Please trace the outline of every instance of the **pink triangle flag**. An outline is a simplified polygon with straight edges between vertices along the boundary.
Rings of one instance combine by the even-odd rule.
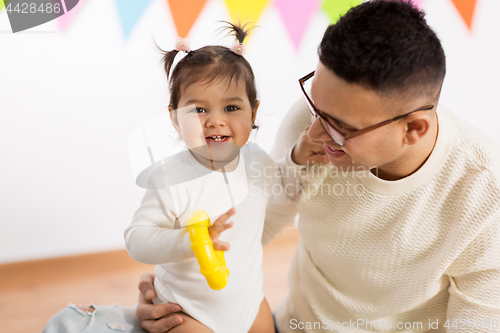
[[[275,0],[274,5],[282,17],[289,34],[296,49],[298,49],[307,27],[314,14],[318,9],[320,0],[311,0],[307,1],[299,0]]]
[[[422,3],[425,1],[423,0],[412,0],[413,5],[418,8],[422,9]],[[401,1],[409,2],[409,0],[403,0]]]
[[[61,31],[65,31],[78,13],[82,6],[82,4],[86,2],[86,0],[79,0],[73,5],[72,10],[68,8],[66,14],[59,16],[57,20],[59,29]],[[65,5],[68,6],[68,4]]]

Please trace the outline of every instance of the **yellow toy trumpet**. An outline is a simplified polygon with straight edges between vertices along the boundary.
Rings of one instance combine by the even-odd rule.
[[[191,214],[186,224],[187,230],[188,230],[191,242],[191,249],[193,250],[200,267],[200,271],[205,277],[210,288],[217,290],[224,288],[227,284],[229,276],[229,271],[226,265],[224,255],[224,251],[215,251],[213,247],[213,243],[209,236],[208,229],[212,224],[208,215],[205,211],[197,210]]]

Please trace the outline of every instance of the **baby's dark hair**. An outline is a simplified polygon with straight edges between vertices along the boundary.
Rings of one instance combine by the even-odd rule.
[[[328,27],[325,33],[318,50],[320,61],[337,75],[350,83],[355,83],[374,90],[380,93],[388,93],[398,91],[409,91],[418,87],[430,92],[441,85],[446,72],[445,55],[439,39],[426,22],[423,12],[414,7],[411,2],[388,0],[373,0],[352,8],[335,24]]]
[[[252,109],[256,108],[258,104],[254,73],[248,61],[242,56],[235,53],[229,48],[224,46],[215,45],[213,46],[206,46],[196,50],[190,51],[173,69],[171,73],[170,72],[175,57],[179,51],[175,50],[169,51],[164,51],[160,49],[164,56],[162,60],[167,77],[169,81],[170,95],[170,106],[177,109],[181,94],[181,90],[196,82],[204,82],[208,83],[225,78],[229,78],[229,85],[234,80],[237,84],[241,80],[246,84],[246,92]],[[221,29],[228,30],[230,34],[234,35],[239,43],[243,43],[248,34],[248,30],[245,30],[245,25],[241,27],[228,22],[223,22],[228,25]]]

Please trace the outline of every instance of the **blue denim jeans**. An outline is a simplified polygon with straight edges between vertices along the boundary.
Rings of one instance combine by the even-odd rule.
[[[75,305],[71,304],[68,307],[60,311],[51,318],[44,329],[42,333],[114,333],[118,332],[135,333],[147,333],[140,326],[140,322],[135,313],[136,305],[126,307],[114,306],[92,306],[95,310],[91,313],[80,310]]]
[[[91,313],[83,311],[73,304],[69,304],[68,307],[60,311],[51,318],[44,329],[42,333],[114,333],[118,332],[135,333],[148,333],[140,328],[140,322],[135,313],[136,305],[125,307],[115,305],[109,306],[99,306],[91,305],[95,310]],[[273,313],[273,317],[275,324],[275,332],[279,333],[276,325],[276,321]]]

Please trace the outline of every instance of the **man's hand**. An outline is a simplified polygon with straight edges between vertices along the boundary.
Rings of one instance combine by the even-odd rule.
[[[328,163],[329,160],[325,153],[324,147],[322,142],[311,141],[307,135],[307,133],[311,125],[308,125],[305,129],[301,134],[297,143],[292,152],[292,156],[291,157],[293,162],[299,165],[306,165],[314,163]]]
[[[214,250],[219,251],[226,251],[230,249],[230,244],[226,242],[221,241],[218,239],[223,231],[233,226],[233,222],[226,222],[230,217],[235,214],[236,211],[234,207],[233,207],[224,214],[219,217],[213,224],[212,226],[208,228],[209,235],[213,242],[213,246]]]
[[[152,300],[155,295],[154,284],[153,286],[155,274],[151,273],[146,273],[141,276],[139,287],[140,292],[139,299],[139,303],[136,310],[136,314],[140,321],[143,329],[151,333],[163,333],[182,323],[183,319],[178,315],[175,314],[182,310],[179,305],[172,303],[153,305]]]

